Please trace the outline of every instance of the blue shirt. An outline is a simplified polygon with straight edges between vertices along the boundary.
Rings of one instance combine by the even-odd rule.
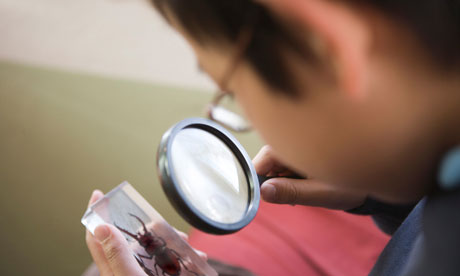
[[[448,153],[441,163],[439,175],[439,189],[416,204],[412,210],[406,206],[398,206],[391,208],[386,204],[379,204],[374,201],[370,201],[370,208],[364,206],[364,213],[377,213],[375,217],[377,224],[393,234],[392,238],[384,249],[370,274],[372,276],[425,276],[429,275],[454,276],[460,275],[460,146]],[[379,213],[380,205],[387,211]],[[351,212],[363,213],[362,210],[356,209]],[[400,217],[402,223],[394,227]],[[404,213],[409,213],[405,218]]]

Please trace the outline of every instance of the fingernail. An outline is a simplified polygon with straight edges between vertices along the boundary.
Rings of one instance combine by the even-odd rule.
[[[91,203],[95,201],[94,199],[95,199],[98,194],[102,193],[101,191],[96,189],[96,190],[93,191],[90,198],[89,202]]]
[[[276,189],[273,185],[268,183],[264,183],[261,188],[261,194],[264,200],[269,201],[267,202],[272,202],[275,200],[276,194]]]
[[[209,258],[208,257],[206,253],[199,250],[194,249],[196,250],[195,251],[201,258],[205,259]]]
[[[101,225],[97,227],[94,232],[94,235],[99,242],[103,242],[109,238],[111,234],[111,232],[108,226],[106,225]]]
[[[89,200],[89,204],[91,204],[91,201],[92,203],[94,196],[95,198],[95,192],[97,191],[94,190],[91,195]]]

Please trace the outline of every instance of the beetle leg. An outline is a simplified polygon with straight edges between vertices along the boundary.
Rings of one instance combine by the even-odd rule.
[[[157,275],[159,276],[158,269],[157,271],[157,266],[161,268],[160,269],[162,268],[157,264],[159,263],[155,263],[154,268]],[[164,271],[163,272],[164,274]]]
[[[115,223],[114,222],[114,226],[121,231],[126,234],[130,236],[136,240],[136,241],[140,241],[139,240],[138,238],[137,235],[133,234],[126,230],[120,227]]]
[[[136,256],[135,257],[136,259],[139,264],[144,271],[148,276],[159,276],[158,272],[157,271],[155,275],[152,270],[146,267],[145,263],[144,262],[140,257]]]
[[[128,214],[130,215],[138,220],[142,225],[145,233],[149,232],[148,231],[144,222],[137,216],[131,213]]]
[[[151,260],[153,259],[153,255],[149,256],[144,255],[140,254],[137,255],[141,258],[142,258],[146,259]]]
[[[196,276],[200,276],[199,275],[197,272],[193,271],[190,269],[185,265],[183,260],[182,259],[178,259],[178,260],[180,263],[184,268],[186,270],[190,273]]]
[[[179,255],[180,254],[175,251],[175,250],[168,248],[170,252],[171,251],[174,255],[175,253],[176,257],[179,257],[177,258],[181,259],[183,258]]]
[[[135,218],[141,223],[143,227],[144,233],[148,233],[149,232],[144,222],[137,216],[131,213],[128,214]],[[152,228],[150,232],[152,232],[154,235],[155,236],[159,237],[155,232]]]
[[[162,246],[166,247],[167,244],[164,239],[158,236],[157,237],[161,242],[162,240],[163,245]]]
[[[184,268],[184,269],[193,274],[197,276],[199,276],[199,274],[189,269],[185,264],[182,258],[175,250],[171,249],[169,249],[178,259],[178,260],[180,263]]]

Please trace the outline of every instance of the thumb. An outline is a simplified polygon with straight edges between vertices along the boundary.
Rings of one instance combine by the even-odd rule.
[[[145,275],[144,271],[140,267],[133,256],[133,254],[129,247],[128,243],[121,233],[115,228],[111,225],[105,224],[98,226],[95,230],[95,236],[100,242],[106,258],[109,265],[112,271],[115,276],[134,275]]]
[[[273,178],[263,183],[261,187],[261,194],[263,199],[268,202],[281,204],[304,205],[344,210],[355,208],[363,203],[366,196],[364,194],[347,191],[342,190],[313,179],[302,179],[302,180],[287,178]]]

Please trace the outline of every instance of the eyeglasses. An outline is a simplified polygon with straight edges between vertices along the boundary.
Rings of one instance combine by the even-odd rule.
[[[242,31],[238,38],[237,47],[234,55],[231,60],[230,65],[224,73],[223,77],[218,84],[219,90],[213,100],[208,106],[206,111],[208,118],[236,132],[245,132],[251,130],[251,126],[246,118],[233,110],[235,110],[234,108],[230,109],[223,106],[224,99],[231,97],[229,100],[233,102],[233,95],[226,90],[228,83],[241,61],[245,53],[246,52],[253,37],[254,27],[247,28]]]

